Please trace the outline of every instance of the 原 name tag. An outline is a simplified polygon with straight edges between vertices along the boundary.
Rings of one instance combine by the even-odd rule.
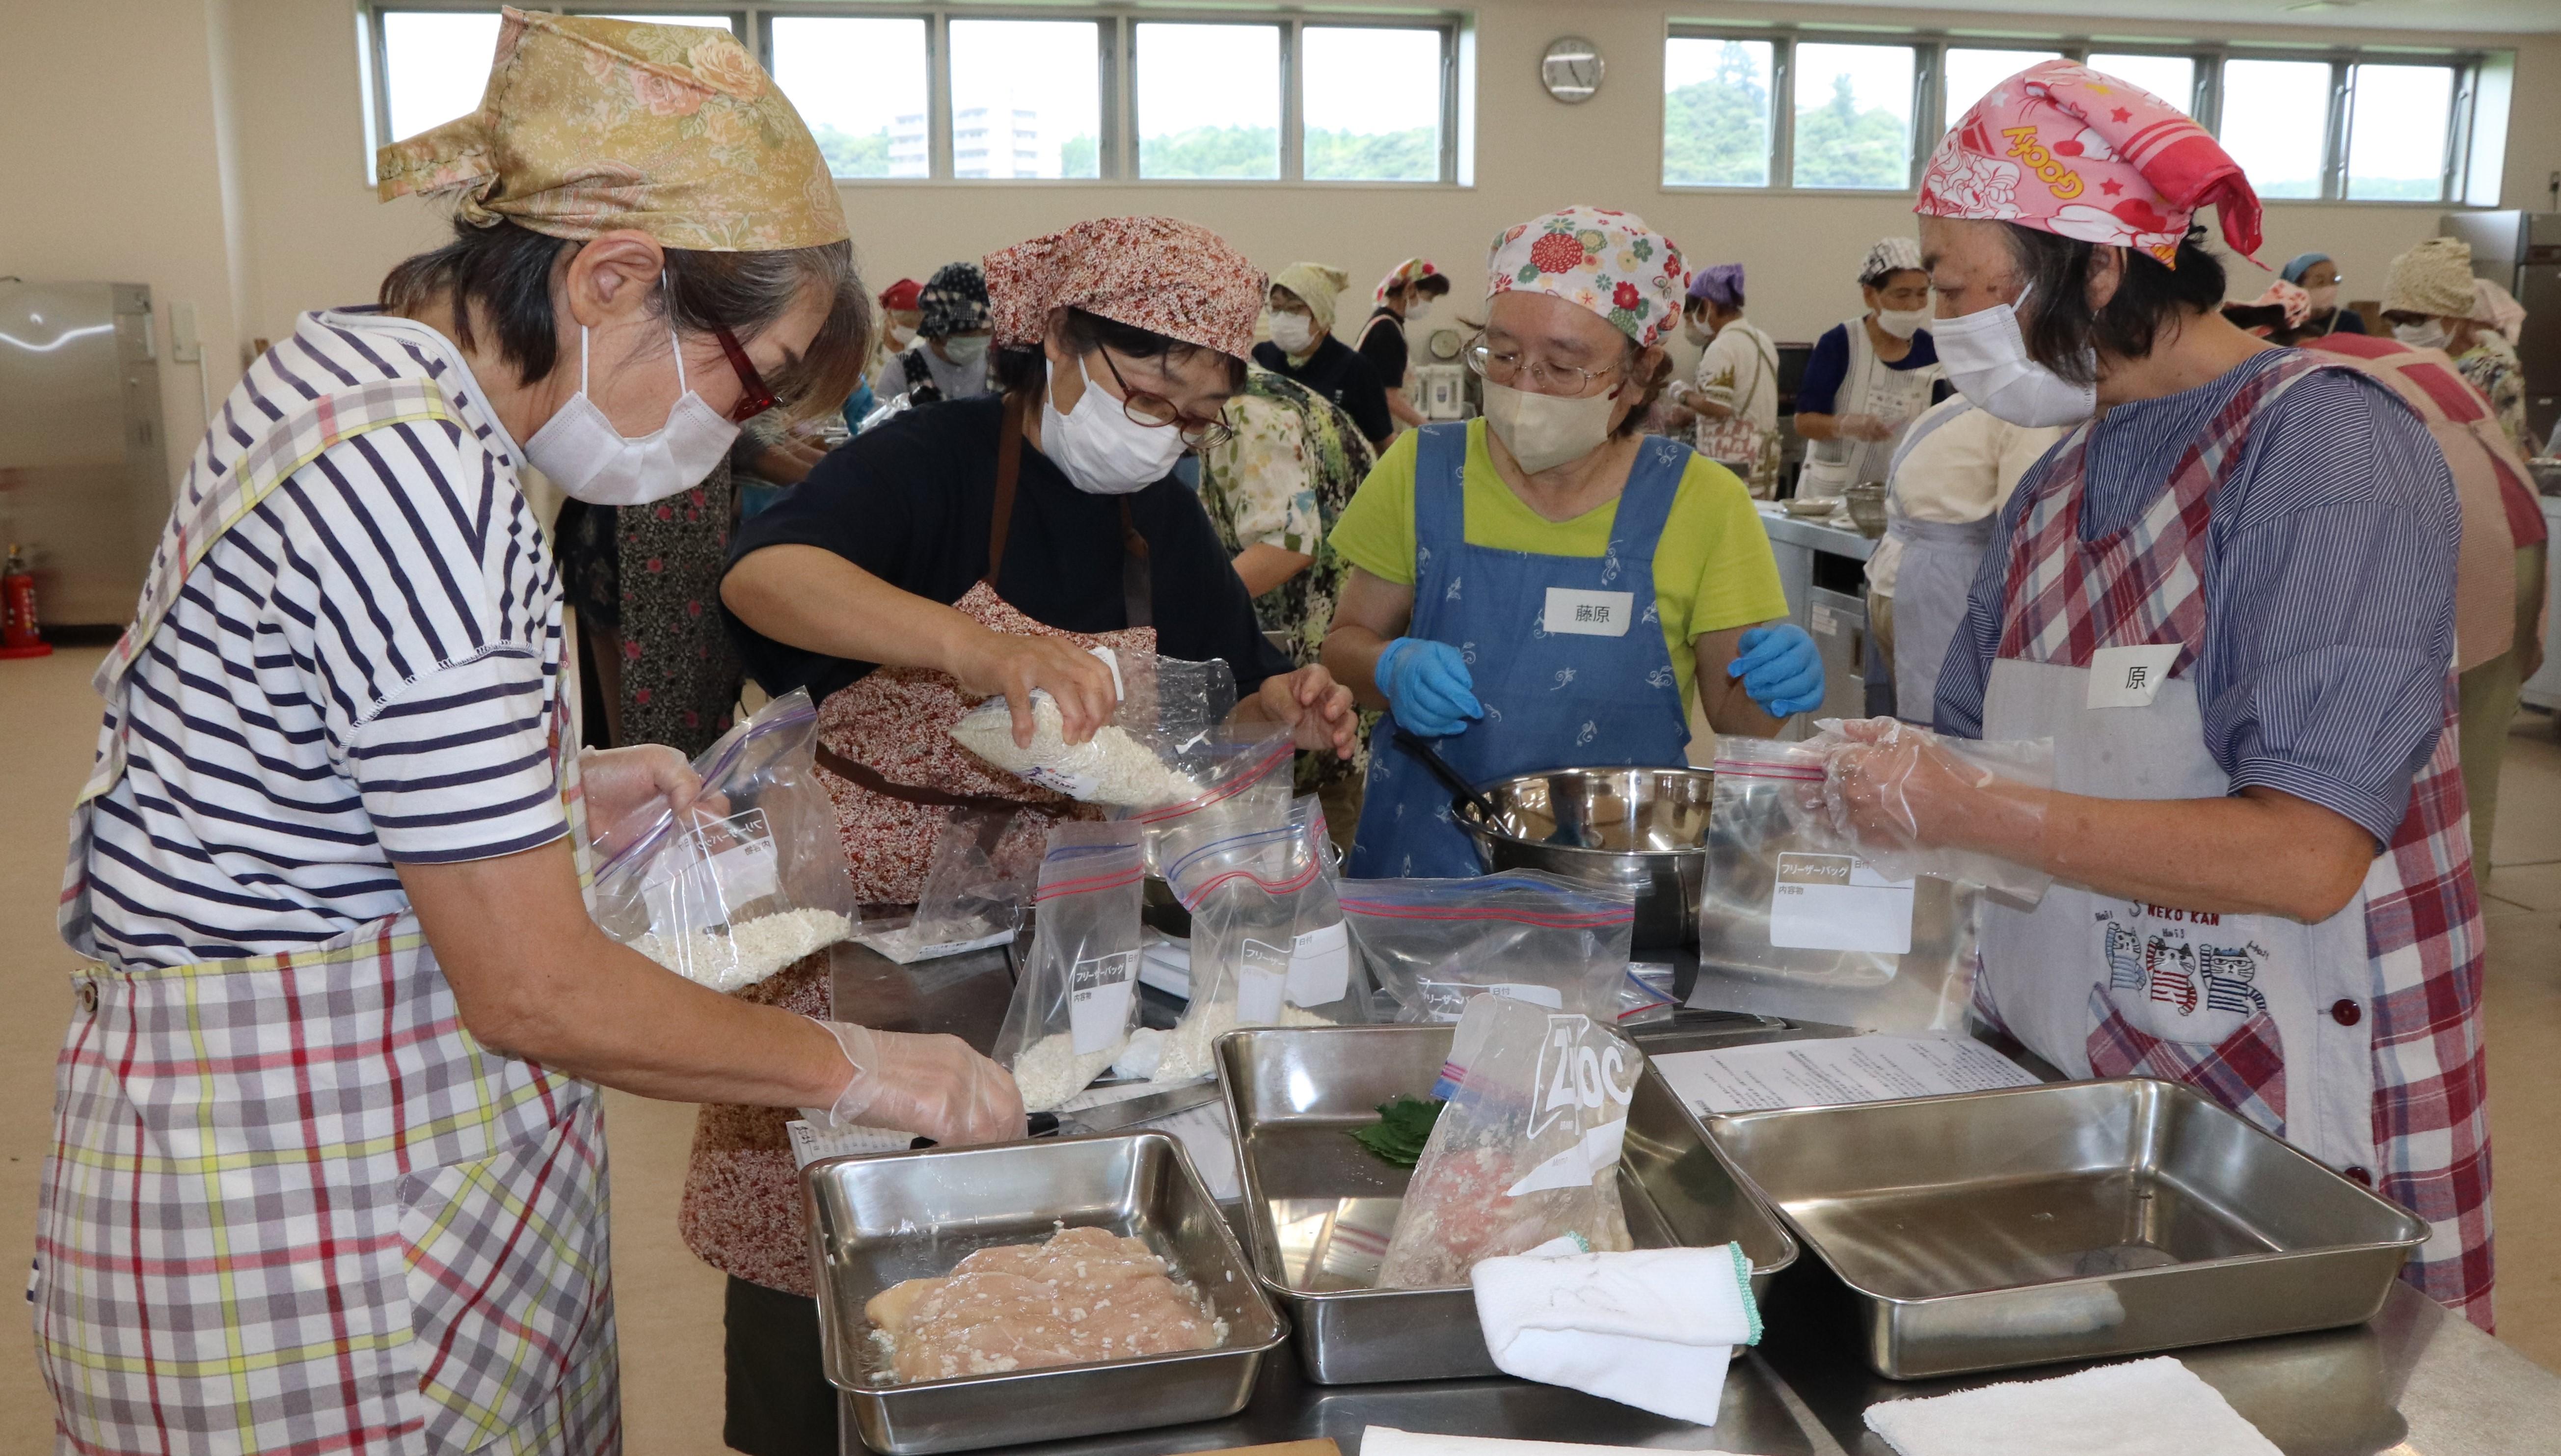
[[[2150,706],[2169,676],[2181,649],[2179,643],[2099,648],[2093,652],[2085,704],[2088,709],[2135,708]]]
[[[1549,587],[1546,594],[1542,626],[1547,633],[1623,637],[1634,616],[1632,592]]]

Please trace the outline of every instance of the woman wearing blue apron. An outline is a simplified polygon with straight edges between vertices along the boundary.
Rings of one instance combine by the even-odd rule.
[[[1458,774],[1478,784],[1521,773],[1584,765],[1675,766],[1685,761],[1692,695],[1717,730],[1763,735],[1822,699],[1822,670],[1810,637],[1790,623],[1768,540],[1742,481],[1681,443],[1637,433],[1670,369],[1658,341],[1678,320],[1688,279],[1675,246],[1632,216],[1577,206],[1504,231],[1491,249],[1488,327],[1466,356],[1485,383],[1484,420],[1429,426],[1397,441],[1344,512],[1329,542],[1350,563],[1323,660],[1369,707],[1389,709],[1399,727],[1431,740]],[[1451,813],[1451,792],[1404,748],[1383,737],[1373,749],[1368,789],[1349,869],[1354,878],[1473,876],[1483,867]]]

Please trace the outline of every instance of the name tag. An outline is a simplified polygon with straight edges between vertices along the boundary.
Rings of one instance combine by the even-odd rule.
[[[1546,592],[1542,627],[1547,633],[1618,637],[1625,635],[1634,613],[1632,592],[1549,587]]]
[[[2150,706],[2169,677],[2181,647],[2174,643],[2097,649],[2093,655],[2085,705],[2089,709],[2139,708]]]

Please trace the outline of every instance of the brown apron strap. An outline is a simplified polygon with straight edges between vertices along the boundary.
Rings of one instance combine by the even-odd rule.
[[[1132,508],[1126,495],[1118,498],[1122,541],[1122,590],[1126,627],[1133,628],[1152,627],[1152,581],[1148,543],[1136,528]]]
[[[814,760],[819,767],[870,792],[907,803],[932,807],[956,807],[998,813],[1026,811],[1054,818],[1069,812],[1068,806],[1034,803],[992,795],[962,794],[893,781],[872,768],[847,757],[821,742],[813,746]]]
[[[1005,555],[1015,503],[1023,440],[1023,422],[1030,396],[1011,392],[1005,397],[999,437],[996,474],[988,540],[987,566],[982,579],[995,590]]]

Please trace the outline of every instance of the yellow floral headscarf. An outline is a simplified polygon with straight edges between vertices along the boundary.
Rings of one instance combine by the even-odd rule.
[[[458,191],[460,215],[485,226],[505,217],[544,235],[581,242],[620,228],[641,231],[667,246],[717,252],[813,246],[848,239],[846,221],[825,160],[789,101],[729,31],[533,13],[507,8],[485,93],[477,111],[379,150],[379,197]]]

